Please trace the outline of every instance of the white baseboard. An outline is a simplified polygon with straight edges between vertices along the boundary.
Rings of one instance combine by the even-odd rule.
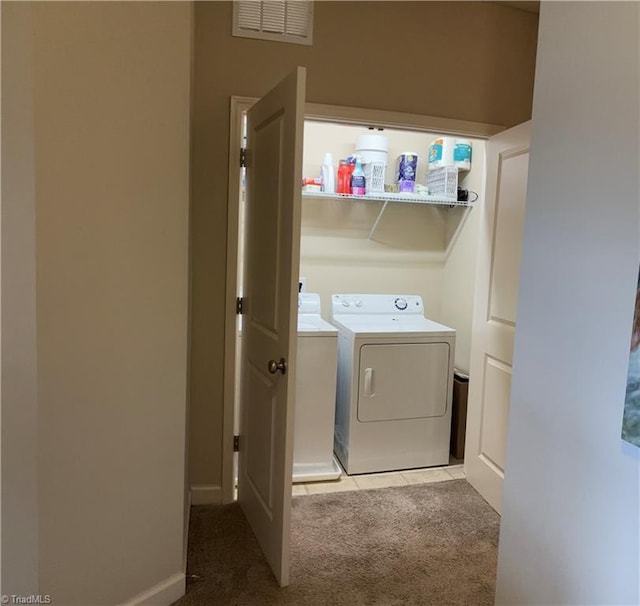
[[[199,505],[220,504],[222,501],[222,491],[220,486],[216,485],[191,485],[191,505]]]
[[[169,606],[184,595],[186,590],[186,577],[184,573],[177,573],[146,591],[139,594],[125,603],[121,606]]]
[[[191,490],[186,490],[185,486],[185,504],[183,538],[183,571],[186,575],[187,569],[188,542],[190,522],[191,504]]]

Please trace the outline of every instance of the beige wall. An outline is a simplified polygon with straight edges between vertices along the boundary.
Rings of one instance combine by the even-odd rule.
[[[341,292],[361,292],[366,293],[399,292],[423,295],[428,314],[435,320],[439,320],[442,265],[444,260],[444,249],[446,209],[405,204],[389,204],[372,238],[368,238],[383,203],[354,200],[336,200],[302,197],[302,229],[300,263],[300,275],[307,278],[306,291],[320,293],[324,318],[330,318],[330,294]],[[304,136],[303,175],[316,177],[325,152],[332,151],[335,165],[342,158],[354,153],[357,136],[370,132],[366,127],[306,121]],[[396,156],[403,151],[412,150],[423,153],[418,163],[418,183],[424,183],[426,150],[434,135],[385,129],[384,133],[389,146],[386,183],[393,183]]]
[[[35,167],[38,405],[39,592],[51,594],[56,605],[117,604],[165,582],[164,604],[178,596],[183,586],[183,501],[185,445],[188,271],[189,106],[192,17],[190,3],[39,3],[33,5],[33,108]]]
[[[394,110],[511,126],[530,118],[538,15],[486,2],[315,2],[314,44],[308,47],[230,37],[232,8],[230,2],[197,2],[195,8],[194,75],[192,161],[193,262],[190,435],[190,484],[195,485],[220,485],[224,340],[224,294],[226,237],[229,116],[230,95],[261,96],[298,64],[307,66],[307,99],[314,102]]]

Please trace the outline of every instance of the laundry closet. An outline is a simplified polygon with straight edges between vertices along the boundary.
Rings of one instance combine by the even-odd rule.
[[[351,124],[341,121],[305,119],[304,126],[302,164],[299,278],[302,295],[298,305],[308,305],[311,300],[315,319],[299,307],[293,482],[332,480],[340,476],[340,468],[333,456],[334,446],[334,398],[336,379],[335,335],[330,331],[332,296],[338,293],[382,294],[420,297],[424,317],[453,329],[450,360],[438,381],[446,383],[445,394],[438,396],[446,410],[436,429],[425,427],[426,433],[446,434],[445,444],[440,441],[438,458],[426,457],[424,465],[403,464],[400,468],[447,464],[452,397],[453,369],[468,374],[469,366],[480,208],[483,201],[485,140],[462,133],[429,131],[418,126],[410,129],[368,124]],[[319,191],[323,160],[330,154],[337,188],[339,161],[353,156],[368,159],[358,148],[364,139],[384,140],[386,166],[375,174],[376,182],[363,196],[335,194]],[[470,160],[462,170],[447,168],[446,184],[438,183],[437,193],[427,186],[427,175],[444,174],[445,169],[428,170],[430,146],[436,139],[445,137],[448,144],[462,138],[471,148]],[[415,170],[414,192],[398,192],[398,158],[412,158]],[[242,276],[244,171],[240,191],[238,276]],[[393,469],[393,463],[380,460],[378,466],[366,468],[369,472]],[[236,367],[240,367],[241,334],[237,334]],[[367,178],[372,179],[371,167],[364,163]],[[240,393],[239,378],[236,374],[236,395]],[[343,468],[347,459],[342,455],[341,462]]]
[[[314,334],[299,318],[293,481],[302,482],[336,478],[337,461],[348,474],[448,465],[449,459],[449,436],[453,421],[453,443],[465,440],[458,406],[452,420],[453,368],[468,374],[478,225],[472,208],[481,204],[484,162],[484,140],[458,139],[437,133],[305,120],[304,131],[300,255],[300,312],[308,319],[305,296],[319,296],[323,319],[341,327],[339,338],[324,330],[324,354],[309,354]],[[374,308],[391,321],[368,340],[360,339],[341,323],[353,310],[359,328],[370,316],[363,314]],[[348,174],[354,165],[365,177],[366,191],[354,187],[350,193]],[[401,322],[412,323],[413,336],[404,335]],[[338,350],[337,380],[329,380],[335,367],[335,346]],[[317,411],[332,411],[322,421]],[[418,307],[419,317],[405,315]],[[464,153],[455,155],[457,141]],[[460,456],[460,446],[450,451]]]

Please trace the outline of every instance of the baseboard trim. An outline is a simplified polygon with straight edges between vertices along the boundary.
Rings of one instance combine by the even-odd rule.
[[[130,600],[122,604],[122,606],[169,606],[184,595],[185,595],[186,587],[185,583],[186,577],[184,573],[176,573],[148,590],[139,594]]]
[[[191,492],[191,505],[201,505],[220,504],[222,501],[222,488],[218,485],[192,485],[190,490]]]
[[[185,504],[183,538],[183,571],[186,575],[187,569],[188,542],[190,522],[191,504],[191,489],[187,490],[185,485]]]

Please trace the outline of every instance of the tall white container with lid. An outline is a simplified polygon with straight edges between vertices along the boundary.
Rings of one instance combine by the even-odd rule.
[[[386,136],[379,134],[366,134],[358,137],[356,143],[356,154],[360,156],[365,174],[367,192],[384,192],[385,175],[388,158],[388,141]]]
[[[356,153],[360,156],[363,163],[367,163],[377,161],[387,163],[388,153],[388,141],[386,136],[378,134],[366,134],[358,137],[356,143]]]

